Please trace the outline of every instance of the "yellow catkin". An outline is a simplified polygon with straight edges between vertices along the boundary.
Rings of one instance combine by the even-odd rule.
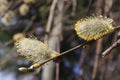
[[[93,16],[91,17],[85,18],[80,20],[76,22],[75,26],[75,30],[78,36],[83,39],[87,41],[96,40],[104,36],[105,35],[110,33],[114,31],[114,27],[112,25],[113,20],[112,19],[101,16]]]
[[[48,46],[40,41],[36,40],[38,39],[23,38],[23,39],[18,40],[20,41],[15,42],[15,44],[17,51],[18,52],[22,55],[24,56],[29,60],[35,62],[33,63],[37,62],[41,62],[45,60],[53,57],[59,55],[56,51],[51,50]]]

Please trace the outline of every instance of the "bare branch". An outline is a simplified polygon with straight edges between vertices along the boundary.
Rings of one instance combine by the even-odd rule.
[[[120,30],[120,26],[116,26],[115,29],[116,30]]]
[[[120,46],[120,39],[119,39],[106,50],[102,53],[103,57],[104,57],[110,53],[113,49],[119,46]]]
[[[99,54],[101,53],[102,47],[101,42],[102,44],[102,39],[100,39],[99,41],[98,39],[96,46],[97,46],[96,51],[95,58],[94,62],[95,60],[93,71],[92,76],[92,80],[94,80],[96,76],[98,67],[99,59]]]
[[[46,32],[49,33],[51,28],[51,25],[53,20],[54,12],[57,2],[57,0],[53,0],[50,10],[49,16],[46,28]],[[48,38],[48,33],[47,35],[46,33],[44,42],[47,42]]]
[[[1,15],[0,17],[3,17],[6,12],[10,9],[14,2],[15,1],[11,1],[8,5],[6,9]]]
[[[76,0],[72,0],[72,7],[73,5],[71,15],[74,16],[75,16],[76,9],[77,3],[77,1]]]

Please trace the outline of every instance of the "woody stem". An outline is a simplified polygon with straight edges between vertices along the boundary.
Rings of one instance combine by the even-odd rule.
[[[118,26],[114,28],[116,29],[114,30],[120,30],[120,26]]]
[[[93,41],[89,41],[87,42],[86,42],[77,46],[70,49],[64,52],[63,52],[57,56],[51,58],[44,61],[45,62],[39,63],[38,61],[38,64],[42,65],[46,63],[59,57],[61,57],[66,54],[70,52],[79,48]]]

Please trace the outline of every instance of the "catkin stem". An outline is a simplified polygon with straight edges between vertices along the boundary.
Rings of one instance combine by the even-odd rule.
[[[118,26],[114,28],[116,29],[114,30],[120,30],[120,26]]]
[[[93,41],[89,41],[87,42],[86,42],[77,46],[70,49],[64,52],[63,52],[57,56],[50,58],[41,63],[39,61],[38,64],[40,64],[40,66],[46,63],[59,57],[61,57],[66,54],[70,52],[83,46]]]
[[[63,52],[59,55],[52,58],[48,59],[41,63],[41,65],[42,65],[54,59],[62,56],[70,52],[83,46],[86,44],[90,43],[91,42],[93,41],[89,41],[87,42],[86,42],[77,46],[70,49],[64,52]],[[120,28],[120,26],[116,27],[115,26],[115,30],[119,30]]]

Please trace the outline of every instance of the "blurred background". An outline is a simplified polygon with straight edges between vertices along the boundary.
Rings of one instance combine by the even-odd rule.
[[[33,35],[43,42],[48,42],[49,47],[58,52],[63,52],[80,44],[84,42],[84,40],[83,40],[77,36],[74,30],[74,25],[76,21],[87,16],[93,15],[101,15],[109,17],[113,19],[114,20],[113,25],[115,26],[119,26],[120,24],[120,0],[0,0],[0,80],[120,80],[120,47],[118,47],[112,50],[110,55],[103,59],[102,56],[102,52],[109,48],[112,44],[118,40],[120,36],[120,32],[118,31],[106,36],[103,38],[88,45],[84,48],[80,48],[73,51],[66,55],[61,58],[60,63],[56,63],[50,62],[47,64],[36,70],[29,72],[26,73],[18,71],[18,67],[24,66],[28,67],[33,64],[27,60],[23,57],[19,56],[19,55],[14,47],[14,45],[13,36],[18,33],[23,33],[28,36]]]

